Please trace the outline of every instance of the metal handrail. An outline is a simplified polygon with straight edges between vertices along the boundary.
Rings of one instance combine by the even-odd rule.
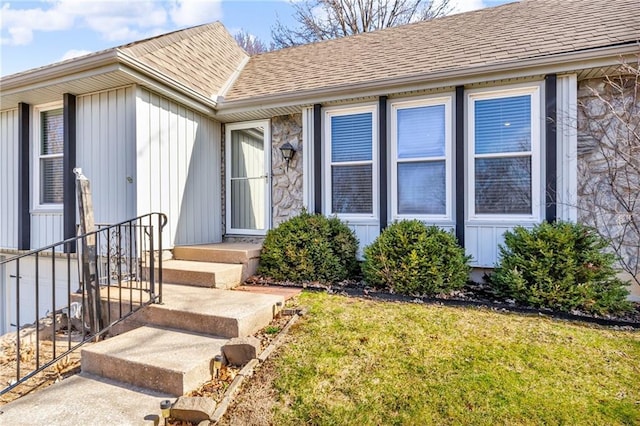
[[[5,268],[14,266],[15,294],[14,330],[4,336],[4,340],[15,337],[15,360],[0,366],[4,368],[15,366],[15,380],[0,391],[2,395],[58,362],[84,344],[97,339],[104,335],[114,326],[149,304],[162,302],[162,234],[168,218],[162,213],[150,213],[107,226],[103,225],[97,230],[31,251],[12,256],[0,261],[0,266]],[[85,262],[88,257],[64,253],[64,248],[78,242],[84,242],[92,236],[97,248],[89,260],[96,266],[95,273],[88,277],[77,276],[77,282],[72,283],[72,260],[79,263],[83,257]],[[35,361],[32,367],[24,367],[21,360],[22,334],[28,332],[35,335]],[[59,278],[55,268],[59,262],[66,272],[66,300],[60,300]],[[80,342],[72,342],[72,311],[80,312],[75,324],[82,337]],[[42,356],[40,348],[43,337],[52,342],[52,353],[50,357]],[[97,305],[106,307],[104,315],[99,308],[93,311],[87,304],[87,300],[98,300]],[[41,328],[45,322],[51,323],[51,336],[41,336]],[[57,336],[58,326],[68,329],[66,339]],[[35,300],[21,298],[21,291],[33,293]],[[57,344],[62,343],[66,348],[61,354],[57,354]],[[33,273],[23,277],[22,272],[28,265]],[[42,297],[49,297],[50,304],[41,302]],[[66,312],[66,325],[62,322]],[[76,284],[79,290],[71,291]],[[116,304],[117,312],[111,313]],[[28,323],[30,319],[34,319],[33,324]],[[47,289],[50,294],[43,296]],[[76,244],[80,248],[84,244]],[[87,328],[87,318],[90,324]],[[39,314],[46,311],[44,316]]]

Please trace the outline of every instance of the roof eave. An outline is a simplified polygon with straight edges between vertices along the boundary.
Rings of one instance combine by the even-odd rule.
[[[260,96],[234,101],[220,100],[218,104],[219,114],[224,115],[245,112],[257,108],[261,109],[314,104],[357,97],[364,97],[395,92],[430,89],[444,86],[454,86],[477,83],[495,78],[513,78],[532,75],[569,72],[579,69],[609,66],[619,63],[621,58],[636,54],[638,50],[638,42],[633,42],[626,45],[618,45],[576,52],[570,52],[487,65],[428,73],[406,77],[399,77],[375,81],[273,95]]]
[[[203,105],[209,114],[213,114],[217,104],[215,100],[200,93],[180,82],[169,77],[116,48],[113,48],[102,52],[28,71],[10,75],[0,79],[1,90],[5,94],[38,87],[52,83],[59,83],[68,79],[73,80],[95,72],[99,73],[113,71],[115,65],[123,70],[134,70],[132,74],[139,80],[152,83],[154,87],[164,86],[193,100]]]
[[[5,76],[0,79],[0,84],[3,91],[7,91],[40,84],[47,81],[60,79],[73,74],[76,74],[110,65],[117,61],[117,49],[113,48],[102,52],[77,58],[67,61],[56,63],[43,67]]]

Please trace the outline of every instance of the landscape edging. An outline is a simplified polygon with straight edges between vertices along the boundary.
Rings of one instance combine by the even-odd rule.
[[[210,421],[214,425],[218,423],[226,413],[227,410],[237,393],[244,379],[253,375],[255,367],[267,360],[270,355],[283,343],[284,337],[288,332],[292,325],[301,317],[305,315],[307,309],[300,309],[292,317],[278,334],[260,354],[258,357],[251,360],[241,369],[225,392],[224,396],[218,405]]]

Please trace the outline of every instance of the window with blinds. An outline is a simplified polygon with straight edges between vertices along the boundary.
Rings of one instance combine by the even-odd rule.
[[[476,99],[472,101],[473,127],[472,131],[473,139],[472,153],[473,169],[473,201],[475,214],[532,216],[534,212],[533,194],[534,183],[534,145],[538,146],[533,130],[534,118],[533,100],[537,92],[524,94],[512,93]]]
[[[331,175],[330,180],[331,214],[341,214],[372,215],[374,211],[374,115],[373,111],[358,113],[333,113],[328,116],[329,123],[330,171]]]
[[[448,161],[447,154],[450,150],[450,138],[446,123],[449,104],[448,100],[428,100],[419,105],[415,102],[394,104],[392,109],[393,113],[393,141],[395,169],[393,186],[396,190],[395,197],[395,214],[401,216],[447,216],[447,193],[452,182],[448,182]]]
[[[54,109],[40,112],[40,128],[39,161],[39,186],[40,204],[63,204],[63,109]]]

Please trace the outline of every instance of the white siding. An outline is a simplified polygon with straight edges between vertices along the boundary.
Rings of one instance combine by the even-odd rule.
[[[13,249],[17,248],[18,208],[18,110],[8,110],[0,112],[0,248],[9,248]]]
[[[359,241],[359,247],[357,257],[359,260],[363,260],[363,249],[367,246],[374,242],[375,239],[379,236],[380,232],[380,225],[379,221],[373,221],[369,223],[355,223],[347,222],[347,224],[351,230],[353,230],[357,237]]]
[[[558,190],[557,197],[557,208],[558,218],[562,220],[576,222],[577,218],[577,79],[575,74],[559,76],[557,80],[557,116],[558,120],[557,131],[557,186]]]
[[[63,214],[55,212],[31,212],[31,249],[37,249],[59,242],[63,240]]]
[[[486,267],[490,268],[494,267],[499,258],[499,246],[504,242],[504,233],[509,230],[513,229],[514,225],[494,224],[467,224],[465,227],[465,242],[466,254],[472,256],[470,264],[476,267]],[[522,224],[523,227],[532,228],[534,224]]]
[[[302,142],[303,148],[302,152],[303,158],[303,206],[310,212],[315,212],[314,184],[314,173],[313,169],[314,159],[314,141],[313,137],[314,133],[314,111],[312,107],[302,108]]]
[[[128,87],[77,97],[77,156],[76,167],[82,168],[84,175],[90,179],[95,219],[96,223],[116,223],[136,216],[135,201],[135,87]]]
[[[38,261],[39,278],[37,282],[38,294],[38,317],[43,318],[54,309],[52,293],[52,265],[55,260],[55,309],[60,309],[68,305],[67,258],[53,258],[49,256],[41,256]],[[0,291],[0,335],[16,329],[10,325],[16,323],[16,262],[12,262],[0,267],[0,285],[5,284]],[[36,320],[36,261],[34,257],[28,257],[20,260],[20,325],[31,324]],[[76,259],[71,259],[70,278],[71,294],[79,288],[78,267]]]
[[[136,113],[137,119],[136,153],[137,181],[137,215],[158,211],[167,214],[169,222],[163,237],[163,246],[170,247],[176,245],[218,242],[222,240],[221,209],[221,128],[219,123],[181,105],[140,87],[137,93]]]

